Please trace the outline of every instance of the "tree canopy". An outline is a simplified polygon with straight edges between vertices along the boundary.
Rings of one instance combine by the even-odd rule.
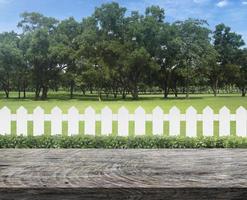
[[[20,99],[22,91],[24,99],[27,91],[34,91],[36,99],[48,99],[48,90],[68,89],[71,99],[75,91],[90,92],[97,92],[98,98],[102,100],[102,93],[107,96],[112,95],[116,98],[119,94],[124,99],[128,93],[137,100],[140,92],[163,92],[165,99],[170,94],[177,95],[184,92],[188,98],[191,92],[198,91],[211,92],[216,96],[220,89],[228,91],[230,87],[239,90],[245,96],[247,88],[247,49],[241,35],[234,32],[224,24],[217,25],[212,31],[205,20],[191,19],[170,23],[166,21],[165,9],[155,6],[149,6],[143,14],[136,11],[127,14],[127,9],[115,2],[103,4],[95,10],[91,16],[85,18],[78,22],[72,17],[60,21],[54,18],[45,16],[39,13],[27,12],[21,14],[21,19],[17,26],[23,31],[19,33],[9,32],[0,33],[0,86],[8,98],[11,91],[18,91]]]

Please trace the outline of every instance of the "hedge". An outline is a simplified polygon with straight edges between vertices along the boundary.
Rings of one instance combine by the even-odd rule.
[[[30,136],[26,137],[22,136],[0,136],[0,148],[93,148],[116,149],[134,149],[143,148],[147,149],[168,148],[247,148],[247,138],[235,137],[200,137],[196,138],[180,137],[145,137],[105,137],[75,136],[71,137],[61,136],[44,136],[36,137]]]

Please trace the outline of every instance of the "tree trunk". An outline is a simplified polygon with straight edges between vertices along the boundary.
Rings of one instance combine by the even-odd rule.
[[[190,86],[189,81],[189,67],[187,64],[186,69],[186,73],[187,71],[186,76],[186,99],[190,98],[189,97],[189,84]],[[189,63],[191,63],[190,61]]]
[[[3,90],[5,91],[5,95],[8,100],[9,97],[9,90],[7,89]]]
[[[35,99],[38,100],[40,96],[40,90],[41,90],[40,86],[36,86],[35,93]]]
[[[126,93],[125,89],[123,89],[122,94],[122,99],[126,99]]]
[[[212,88],[214,95],[215,98],[217,96],[218,86],[218,80],[216,80]]]
[[[187,82],[186,87],[186,99],[190,98],[189,97],[189,84]]]
[[[25,100],[26,96],[26,81],[24,79],[23,88],[23,97]]]
[[[22,98],[21,97],[21,89],[19,87],[18,92],[18,99]]]
[[[44,86],[43,85],[41,99],[43,100],[47,99],[48,87]]]
[[[164,93],[164,98],[167,99],[168,98],[169,90],[167,82],[165,80],[164,85],[164,89],[163,87]]]
[[[86,95],[86,91],[85,88],[81,88],[82,92],[84,96]]]
[[[74,81],[71,81],[70,84],[70,99],[74,98],[73,97],[74,85]]]
[[[98,92],[98,100],[101,101],[102,99],[101,89],[99,89]]]
[[[244,88],[242,88],[241,92],[242,90],[242,97],[245,97],[246,95],[246,89]]]
[[[138,89],[136,85],[135,85],[132,91],[131,91],[133,99],[136,100],[138,99]]]

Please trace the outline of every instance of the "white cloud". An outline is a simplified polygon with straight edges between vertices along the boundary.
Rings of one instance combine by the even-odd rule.
[[[228,0],[223,0],[219,2],[216,4],[216,6],[221,8],[227,6],[228,4]]]
[[[242,1],[242,5],[247,5],[247,1]]]

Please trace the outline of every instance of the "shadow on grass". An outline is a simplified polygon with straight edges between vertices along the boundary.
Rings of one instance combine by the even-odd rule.
[[[171,101],[190,100],[195,100],[204,99],[211,98],[209,99],[220,98],[231,98],[231,99],[242,96],[239,94],[220,94],[219,96],[215,97],[211,94],[191,94],[189,98],[185,98],[185,94],[179,94],[179,96],[178,97],[170,96],[166,99],[164,99],[162,94],[154,94],[156,95],[150,94],[141,94],[137,100],[131,99],[133,98],[129,95],[125,98],[127,99],[122,99],[120,95],[116,98],[112,96],[107,97],[106,95],[102,95],[102,102],[119,102],[148,101],[161,100],[168,101],[173,100]],[[7,99],[2,92],[1,94],[0,92],[0,100],[11,101],[15,102],[16,101],[34,101],[41,102],[58,101],[56,100],[63,101],[93,101],[98,102],[99,100],[97,94],[86,94],[86,95],[75,93],[72,99],[71,99],[69,94],[65,92],[52,92],[48,94],[48,99],[44,100],[36,100],[34,97],[33,93],[28,92],[26,98],[18,98],[16,94],[15,93]]]

